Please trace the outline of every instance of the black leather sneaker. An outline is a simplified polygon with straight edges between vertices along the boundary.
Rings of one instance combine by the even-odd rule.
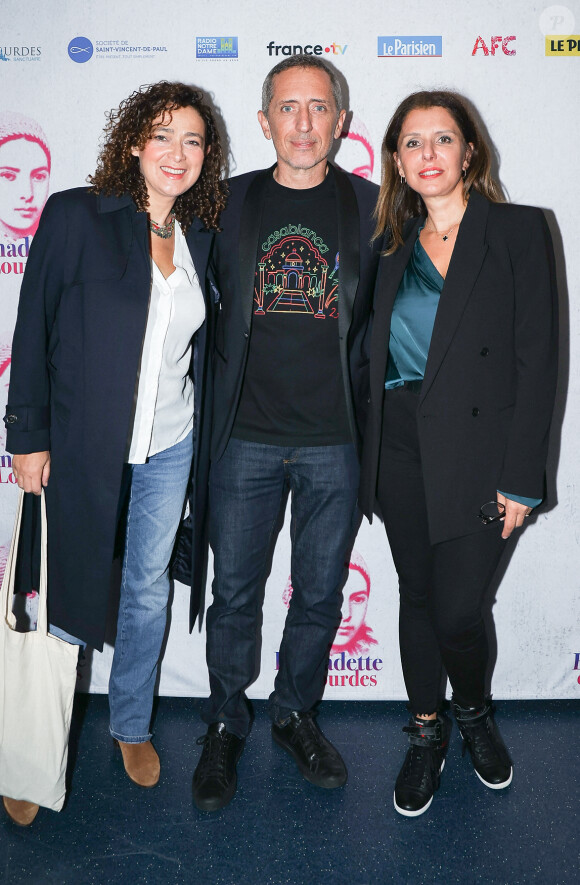
[[[489,700],[482,707],[463,708],[453,702],[454,712],[463,741],[463,755],[467,748],[470,753],[476,774],[485,785],[492,789],[503,789],[511,783],[513,775],[513,769],[511,759],[493,717],[493,706]]]
[[[409,748],[395,784],[394,799],[394,807],[400,814],[410,817],[418,816],[425,812],[432,803],[434,792],[439,788],[441,772],[444,766],[453,722],[446,715],[439,713],[436,720],[411,719],[408,725],[402,729],[409,735]]]
[[[197,739],[197,743],[203,745],[202,753],[193,777],[193,799],[197,808],[202,811],[216,811],[226,806],[234,796],[237,784],[236,766],[244,748],[245,740],[227,731],[225,724],[220,722],[209,725],[206,735]]]
[[[348,775],[346,767],[338,751],[324,735],[315,720],[315,715],[312,711],[304,713],[293,711],[285,722],[272,724],[272,734],[274,741],[291,755],[305,779],[314,785],[329,789],[340,787],[346,783]]]

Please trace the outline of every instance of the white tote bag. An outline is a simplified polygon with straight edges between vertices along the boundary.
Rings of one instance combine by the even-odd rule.
[[[26,800],[56,811],[61,810],[65,797],[65,779],[69,733],[76,678],[76,668],[79,648],[49,634],[47,628],[47,525],[44,491],[41,497],[41,562],[37,630],[25,633],[15,631],[16,619],[12,612],[16,563],[24,494],[20,491],[13,537],[0,594],[0,795],[19,800]]]

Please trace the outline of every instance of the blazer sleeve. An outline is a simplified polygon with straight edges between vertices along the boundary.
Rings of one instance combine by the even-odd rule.
[[[12,346],[12,359],[8,403],[4,420],[7,428],[7,450],[15,455],[50,450],[50,382],[48,364],[51,335],[64,282],[64,255],[66,251],[66,216],[57,195],[53,195],[48,201],[42,214],[38,230],[33,239],[22,283],[17,318]]]
[[[513,273],[515,306],[514,337],[517,385],[513,417],[510,427],[502,472],[496,488],[510,490],[531,498],[542,498],[544,494],[544,475],[547,455],[549,432],[554,402],[557,377],[558,319],[558,304],[554,255],[551,237],[543,212],[538,209],[526,209],[528,224],[521,224],[519,248],[511,251]]]

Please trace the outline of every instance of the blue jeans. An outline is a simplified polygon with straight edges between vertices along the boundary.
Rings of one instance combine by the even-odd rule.
[[[193,452],[193,438],[191,432],[184,440],[172,447],[150,457],[145,464],[124,465],[124,486],[129,486],[123,565],[116,642],[109,684],[110,732],[113,737],[127,743],[145,742],[151,738],[150,727],[154,690],[167,619],[167,609],[170,585],[168,568],[183,509]]]
[[[286,487],[291,491],[291,573],[293,592],[280,647],[279,667],[268,709],[273,720],[283,719],[293,711],[309,711],[323,695],[330,648],[341,618],[341,590],[345,575],[345,563],[358,521],[357,498],[359,467],[354,445],[287,447],[230,439],[223,457],[212,466],[210,477],[210,542],[214,555],[213,602],[207,613],[207,657],[211,693],[202,716],[208,724],[221,720],[232,733],[244,738],[250,729],[250,715],[244,692],[255,676],[262,593],[272,538]]]
[[[83,650],[86,649],[86,643],[82,640],[68,633],[62,629],[50,623],[49,628],[49,633],[69,643],[70,644],[79,645]]]

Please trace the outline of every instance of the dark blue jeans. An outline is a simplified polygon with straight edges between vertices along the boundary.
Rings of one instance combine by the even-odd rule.
[[[244,738],[250,729],[250,712],[244,692],[255,676],[262,591],[272,538],[286,487],[291,492],[291,573],[293,592],[280,647],[279,668],[269,706],[271,718],[280,720],[293,711],[309,711],[323,695],[330,648],[341,618],[341,589],[345,574],[345,562],[358,520],[357,500],[359,465],[353,445],[286,447],[231,439],[222,458],[212,466],[210,477],[210,541],[214,556],[213,602],[207,612],[207,657],[211,693],[202,716],[208,724],[221,720],[232,733]]]

